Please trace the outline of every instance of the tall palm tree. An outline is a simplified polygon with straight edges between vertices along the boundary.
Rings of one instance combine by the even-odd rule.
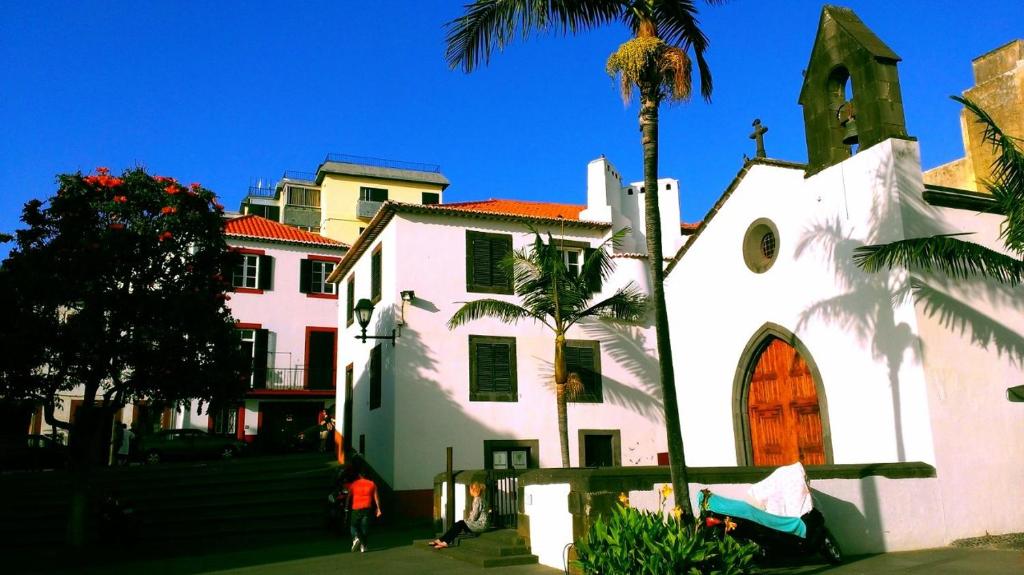
[[[626,25],[634,36],[609,58],[607,70],[620,76],[624,98],[630,98],[634,86],[638,89],[640,100],[639,119],[644,162],[645,218],[657,345],[673,488],[684,513],[689,517],[692,512],[688,495],[685,460],[676,395],[673,362],[663,284],[664,268],[657,183],[659,106],[663,100],[687,100],[691,93],[692,51],[699,71],[702,97],[709,100],[712,92],[712,78],[704,55],[709,42],[699,27],[695,2],[691,0],[478,0],[467,6],[464,15],[448,23],[446,58],[450,66],[469,72],[488,61],[493,50],[502,49],[520,35],[525,37],[532,31],[560,30],[564,34],[581,32],[618,21]],[[725,0],[704,0],[709,4],[720,4]]]
[[[596,250],[588,251],[578,274],[570,273],[559,248],[549,234],[547,244],[538,233],[534,232],[535,237],[532,249],[523,249],[513,252],[502,263],[505,270],[512,275],[514,292],[520,298],[521,304],[489,298],[464,303],[449,320],[448,327],[452,329],[483,317],[494,317],[508,324],[529,319],[544,325],[553,331],[555,336],[554,363],[554,374],[562,466],[569,467],[567,408],[567,382],[570,378],[565,359],[566,334],[572,326],[587,318],[601,318],[624,322],[639,321],[645,314],[647,297],[631,283],[604,299],[592,302],[613,268],[605,248],[608,243],[616,241],[618,234]]]
[[[992,168],[991,180],[984,184],[1006,218],[1001,227],[1000,237],[1011,256],[957,237],[964,234],[947,234],[901,240],[885,244],[867,246],[856,248],[853,258],[856,265],[869,272],[877,272],[883,269],[910,268],[928,271],[937,270],[955,278],[965,278],[975,276],[987,277],[1009,285],[1019,285],[1024,279],[1024,157],[1019,140],[1006,134],[982,108],[972,101],[954,95],[953,99],[961,103],[976,116],[976,121],[984,126],[983,139],[991,144],[997,152]]]

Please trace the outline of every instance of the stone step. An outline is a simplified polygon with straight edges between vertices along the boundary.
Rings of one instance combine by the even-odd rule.
[[[441,550],[436,550],[427,545],[433,539],[414,541],[413,546],[430,552],[443,553],[457,559],[482,567],[493,567],[532,564],[538,563],[538,558],[530,553],[530,549],[523,538],[514,530],[509,529],[486,532],[475,537],[460,537],[454,546]]]

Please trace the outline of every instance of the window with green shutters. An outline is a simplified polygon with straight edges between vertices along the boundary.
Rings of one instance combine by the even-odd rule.
[[[474,292],[500,294],[513,294],[512,277],[504,269],[502,262],[512,251],[512,236],[508,234],[501,234],[467,231],[466,242],[466,280],[468,292]]]
[[[382,248],[379,244],[372,254],[371,263],[371,301],[375,303],[379,302],[381,298],[382,282]]]
[[[582,381],[583,387],[582,392],[572,395],[569,400],[578,403],[603,403],[602,380],[600,361],[600,348],[599,341],[567,340],[565,351],[566,364],[568,373],[577,373]]]
[[[373,410],[381,407],[382,401],[382,345],[378,344],[371,350],[369,370],[370,380],[369,400],[370,402],[369,409]]]
[[[354,318],[355,292],[355,274],[353,273],[349,278],[347,284],[346,311],[346,326],[352,325]]]
[[[470,372],[470,401],[497,401],[514,402],[518,400],[517,385],[515,337],[469,336]]]

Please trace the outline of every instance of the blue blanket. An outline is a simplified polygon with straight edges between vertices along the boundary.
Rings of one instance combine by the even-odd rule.
[[[717,495],[711,494],[709,498],[708,509],[718,514],[733,517],[739,517],[779,531],[796,535],[802,538],[806,538],[807,527],[801,518],[780,516],[768,513],[743,501],[731,499]],[[698,492],[698,505],[703,506],[703,492]]]

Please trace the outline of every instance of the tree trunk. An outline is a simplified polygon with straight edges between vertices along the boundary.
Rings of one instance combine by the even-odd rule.
[[[562,467],[566,468],[570,467],[568,436],[567,409],[566,384],[568,377],[564,354],[565,344],[565,334],[556,334],[555,343],[554,373],[556,388],[556,400]]]
[[[650,270],[655,327],[660,369],[660,380],[663,398],[672,485],[676,503],[687,518],[694,516],[690,501],[684,451],[676,394],[674,371],[664,288],[664,268],[662,244],[662,234],[658,196],[658,119],[660,98],[657,82],[646,82],[644,86],[640,86],[641,106],[639,119],[644,157],[645,217],[647,247]]]

